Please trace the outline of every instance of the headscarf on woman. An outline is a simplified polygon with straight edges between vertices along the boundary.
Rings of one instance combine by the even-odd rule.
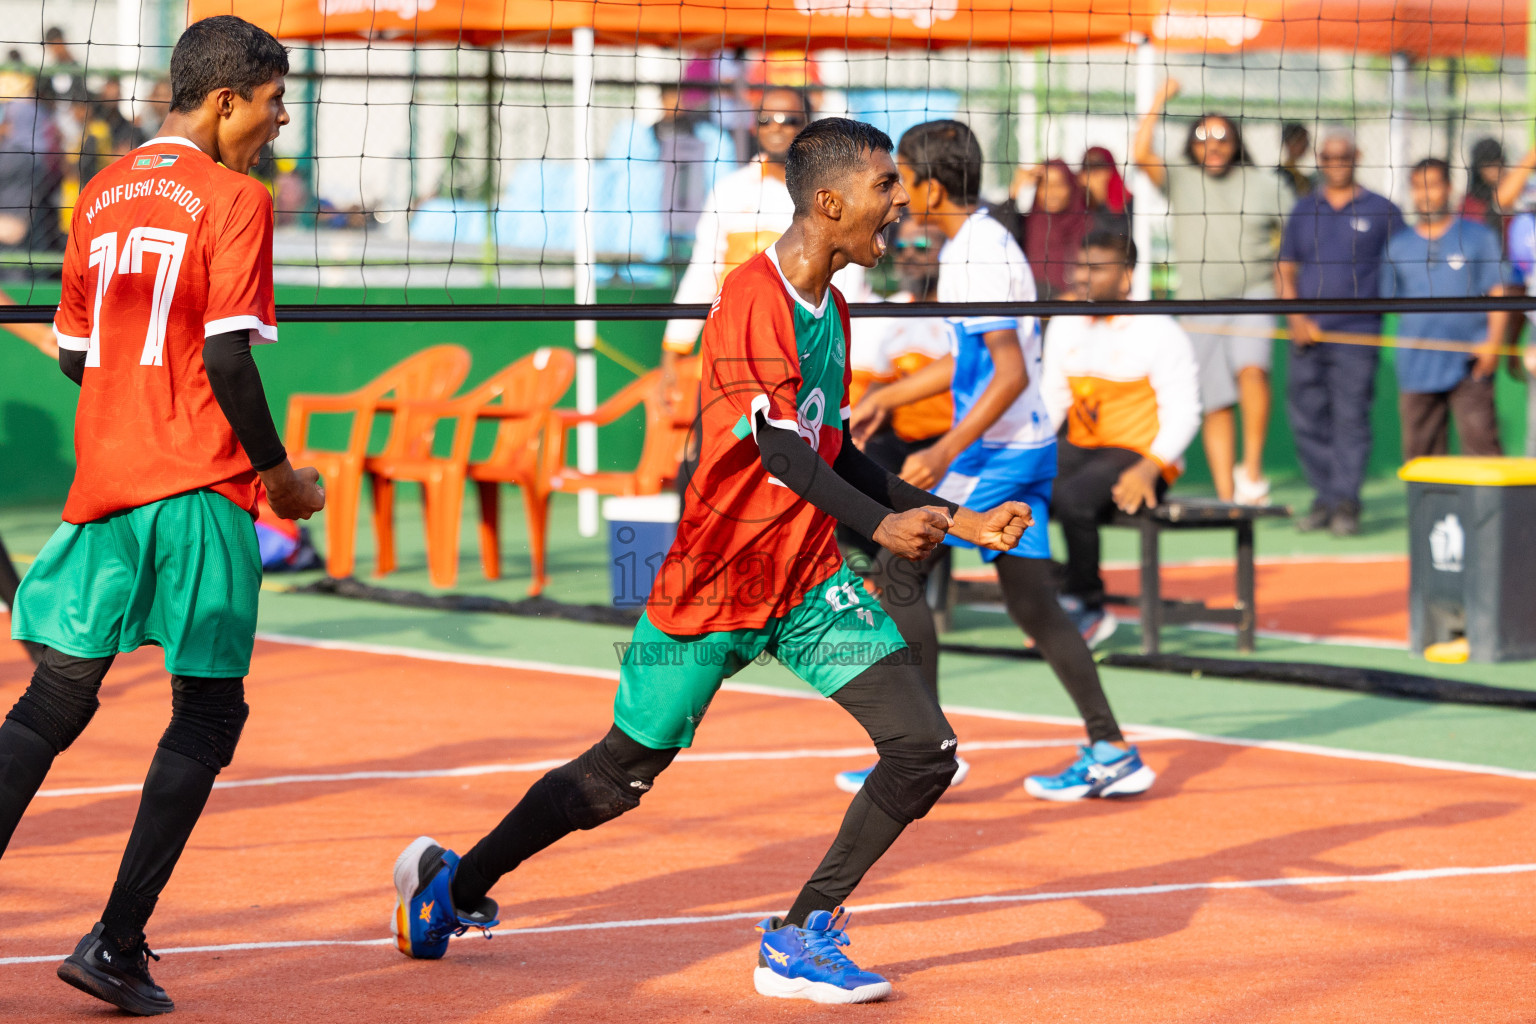
[[[1128,212],[1132,197],[1111,153],[1107,148],[1095,146],[1085,150],[1081,167],[1084,172],[1094,168],[1106,168],[1111,172],[1104,209],[1115,215],[1122,215]],[[1088,197],[1088,203],[1092,205],[1092,198]]]
[[[1023,247],[1043,299],[1070,289],[1081,245],[1089,229],[1089,215],[1083,187],[1066,161],[1054,159],[1046,163],[1029,212],[1023,219]],[[1054,171],[1068,183],[1068,199],[1062,210],[1049,213],[1044,206],[1044,195],[1049,177]]]

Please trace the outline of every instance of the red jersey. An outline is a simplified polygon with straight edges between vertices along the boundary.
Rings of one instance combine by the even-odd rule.
[[[62,295],[54,326],[60,347],[88,353],[74,429],[77,469],[62,518],[77,525],[192,490],[211,489],[255,514],[258,478],[208,384],[202,353],[205,337],[248,328],[252,343],[277,341],[272,280],[272,201],[259,182],[220,166],[187,139],[158,137],[93,176],[77,200],[64,262]]]
[[[762,626],[796,607],[810,588],[837,572],[842,560],[834,538],[835,521],[769,475],[762,466],[753,434],[759,410],[772,426],[795,430],[830,466],[841,449],[849,381],[848,314],[842,296],[830,285],[819,310],[800,299],[782,275],[772,245],[727,276],[703,329],[700,462],[688,489],[676,540],[661,568],[648,600],[647,617],[661,631],[679,636]]]

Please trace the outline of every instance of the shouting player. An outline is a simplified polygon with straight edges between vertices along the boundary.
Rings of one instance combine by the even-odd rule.
[[[325,503],[314,469],[293,469],[274,426],[249,345],[277,340],[272,282],[272,200],[247,172],[288,119],[283,102],[287,53],[271,35],[233,16],[219,16],[190,25],[172,52],[172,108],[157,137],[97,174],[79,196],[63,268],[62,298],[55,322],[62,371],[80,386],[75,433],[77,470],[60,525],[23,579],[13,611],[12,637],[44,645],[36,673],[0,728],[0,853],[56,757],[81,734],[97,709],[100,686],[116,655],[147,643],[162,646],[171,677],[172,717],[151,762],[121,868],[100,921],[57,969],[63,981],[134,1014],[171,1012],[174,1003],[148,973],[145,927],[222,768],[229,764],[248,712],[242,685],[252,656],[261,570],[253,522],[261,487],[280,516],[305,519]]]
[[[485,897],[493,885],[529,857],[576,829],[591,829],[634,809],[693,734],[722,681],[766,651],[857,718],[876,745],[880,761],[851,805],[831,848],[783,918],[765,919],[753,983],[760,994],[830,1003],[865,1002],[889,995],[890,983],[847,959],[841,905],[904,828],[932,808],[955,772],[955,735],[906,651],[899,633],[837,553],[834,522],[846,522],[901,558],[924,559],[948,531],[989,549],[1010,550],[1030,523],[1028,506],[1011,501],[983,514],[940,500],[871,463],[847,438],[848,326],[846,303],[829,280],[849,262],[872,267],[886,249],[882,233],[908,202],[884,134],[867,124],[836,118],[813,123],[796,138],[787,155],[787,184],[796,209],[792,225],[776,243],[729,275],[704,327],[703,441],[677,535],[622,663],[613,727],[596,746],[537,781],[504,820],[461,859],[424,836],[408,846],[395,864],[397,945],[410,957],[439,958],[453,934],[495,923],[496,904]]]
[[[1008,614],[1035,642],[1085,719],[1089,740],[1077,761],[1059,774],[1026,778],[1025,789],[1038,798],[1061,801],[1142,793],[1156,778],[1135,747],[1127,747],[1103,690],[1089,647],[1114,623],[1101,611],[1073,622],[1057,601],[1045,521],[1057,464],[1057,445],[1051,419],[1041,399],[1041,340],[1034,317],[990,316],[952,319],[954,355],[868,396],[853,415],[857,437],[874,430],[899,406],[952,389],[956,415],[952,428],[934,444],[907,457],[901,478],[953,502],[1027,502],[1042,526],[1006,555],[984,550],[981,557],[995,566]],[[903,134],[897,154],[903,182],[912,196],[911,213],[917,220],[937,226],[947,239],[939,255],[938,296],[944,302],[1033,302],[1037,294],[1026,258],[1008,231],[979,202],[983,155],[973,132],[961,121],[941,120],[918,125]],[[872,577],[883,605],[909,642],[923,653],[925,683],[937,695],[937,633],[924,593],[934,558],[912,565],[882,556]],[[838,784],[845,789],[857,784],[857,773],[844,773]],[[966,544],[965,538],[954,533],[945,543]]]

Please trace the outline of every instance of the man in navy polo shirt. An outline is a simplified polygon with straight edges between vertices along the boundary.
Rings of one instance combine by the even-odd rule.
[[[1287,395],[1287,408],[1301,466],[1315,494],[1313,508],[1296,523],[1302,532],[1328,528],[1336,535],[1351,535],[1359,531],[1360,493],[1372,440],[1369,420],[1379,351],[1357,335],[1379,336],[1382,317],[1372,313],[1350,313],[1288,316],[1291,341]],[[1347,299],[1378,296],[1381,259],[1389,240],[1405,225],[1400,210],[1389,200],[1358,185],[1355,179],[1358,151],[1353,135],[1337,128],[1327,133],[1317,151],[1323,186],[1300,199],[1286,222],[1277,267],[1277,294],[1283,298]]]
[[[1494,405],[1494,379],[1501,341],[1506,335],[1509,313],[1486,313],[1405,313],[1399,319],[1399,336],[1405,343],[1417,340],[1455,342],[1466,347],[1449,351],[1399,346],[1397,358],[1404,460],[1448,452],[1448,417],[1454,414],[1462,455],[1503,455]],[[1415,164],[1410,178],[1417,221],[1412,229],[1404,228],[1390,239],[1382,265],[1380,294],[1384,297],[1469,297],[1503,294],[1510,278],[1499,237],[1487,227],[1451,214],[1449,168],[1443,160],[1431,158]]]

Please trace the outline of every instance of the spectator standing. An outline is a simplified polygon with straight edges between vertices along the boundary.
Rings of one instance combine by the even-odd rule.
[[[68,47],[61,29],[55,26],[47,29],[44,36],[45,65],[52,65],[38,79],[36,96],[50,111],[55,101],[73,102],[89,99],[83,66]]]
[[[1461,217],[1484,224],[1498,235],[1502,242],[1505,238],[1509,220],[1530,177],[1536,170],[1536,146],[1527,152],[1521,162],[1513,167],[1507,166],[1505,152],[1501,143],[1492,137],[1485,137],[1474,144],[1470,152],[1468,186],[1458,212]]]
[[[1294,314],[1287,318],[1291,343],[1288,368],[1287,409],[1301,467],[1315,495],[1311,510],[1296,523],[1302,533],[1326,528],[1342,537],[1359,531],[1360,494],[1371,445],[1370,413],[1380,349],[1357,340],[1329,341],[1327,333],[1380,336],[1380,314],[1349,312],[1314,315]],[[1285,226],[1276,276],[1279,297],[1286,299],[1347,299],[1376,297],[1380,292],[1381,261],[1389,241],[1405,226],[1400,210],[1389,200],[1357,184],[1358,147],[1352,133],[1336,128],[1325,135],[1318,152],[1322,186],[1298,201]]]
[[[652,129],[658,145],[658,158],[663,169],[662,198],[670,254],[679,259],[687,259],[691,251],[696,226],[707,196],[705,164],[715,159],[718,148],[705,139],[701,130],[709,117],[705,111],[685,104],[685,99],[693,99],[698,89],[684,90],[674,86],[662,88],[662,115]]]
[[[1404,313],[1399,320],[1399,335],[1408,343],[1421,340],[1457,343],[1465,348],[1449,351],[1401,347],[1396,354],[1404,461],[1448,452],[1448,421],[1454,415],[1463,455],[1502,456],[1494,399],[1494,381],[1500,346],[1508,327],[1509,313],[1452,313]],[[1449,166],[1442,160],[1431,158],[1419,162],[1411,172],[1411,190],[1417,219],[1414,227],[1401,229],[1389,241],[1381,269],[1381,296],[1388,298],[1468,297],[1503,294],[1507,276],[1498,236],[1486,226],[1451,213]]]
[[[1311,146],[1310,132],[1301,123],[1291,122],[1284,125],[1281,132],[1281,162],[1277,169],[1281,182],[1289,191],[1294,201],[1312,194],[1318,182],[1318,175],[1307,171],[1300,164]]]
[[[1090,218],[1083,187],[1067,162],[1054,158],[1039,167],[1019,168],[1015,173],[1010,190],[1010,200],[999,210],[992,211],[994,218],[1009,228],[1025,254],[1034,277],[1039,298],[1048,300],[1066,297],[1071,292],[1080,248],[1089,228]],[[1021,216],[1018,211],[1019,197],[1031,182],[1034,187],[1030,210]]]
[[[1096,146],[1086,150],[1081,164],[1080,181],[1084,189],[1085,199],[1092,218],[1092,229],[1113,231],[1130,237],[1132,233],[1133,195],[1128,189],[1112,154],[1107,148]]]
[[[722,178],[712,190],[698,219],[691,260],[677,288],[675,303],[709,303],[715,298],[726,275],[776,241],[792,222],[793,205],[785,185],[784,162],[791,143],[809,121],[812,113],[808,97],[802,90],[773,86],[762,94],[753,128],[760,153],[748,165]],[[672,379],[671,369],[676,359],[692,353],[703,326],[702,320],[672,320],[667,323],[663,338],[662,366],[664,383]],[[865,291],[863,268],[851,263],[832,279],[849,301],[862,301]]]
[[[1067,548],[1066,576],[1061,593],[1070,613],[1110,616],[1103,610],[1105,590],[1100,571],[1100,527],[1117,508],[1129,513],[1156,506],[1182,469],[1183,454],[1201,427],[1198,373],[1191,340],[1173,318],[1159,315],[1108,317],[1054,316],[1046,332],[1040,392],[1054,430],[1066,429],[1058,444],[1058,471],[1050,503],[1050,515],[1061,525]],[[1088,301],[1123,301],[1129,298],[1136,257],[1135,243],[1122,234],[1098,231],[1089,235],[1082,250],[1079,275]]]
[[[1273,271],[1285,205],[1284,189],[1274,172],[1253,166],[1237,124],[1222,115],[1205,115],[1191,125],[1181,157],[1167,161],[1157,154],[1152,141],[1166,103],[1179,92],[1178,83],[1170,78],[1139,126],[1133,150],[1136,164],[1169,199],[1173,257],[1178,276],[1178,299],[1249,299],[1274,297]],[[1246,504],[1267,504],[1269,487],[1263,475],[1263,455],[1271,404],[1270,373],[1273,345],[1273,317],[1240,313],[1183,318],[1199,362],[1205,450],[1219,499]],[[1243,460],[1238,465],[1235,407],[1240,404],[1243,418]]]

